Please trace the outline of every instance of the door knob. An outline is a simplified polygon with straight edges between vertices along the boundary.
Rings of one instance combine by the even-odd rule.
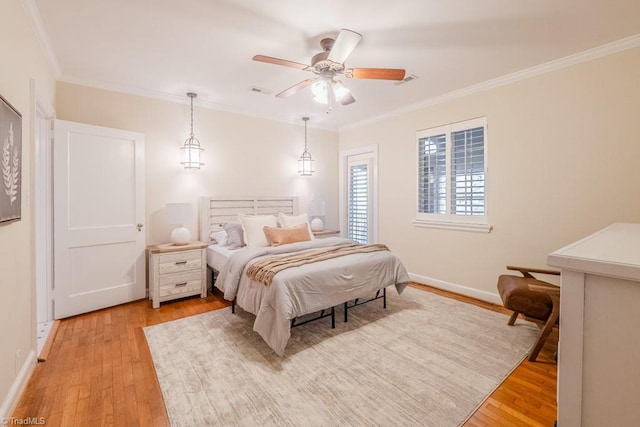
[[[142,223],[138,223],[137,226],[138,231],[141,231],[143,227],[143,224]]]

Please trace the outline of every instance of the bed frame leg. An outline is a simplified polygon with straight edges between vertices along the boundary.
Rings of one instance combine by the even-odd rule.
[[[232,314],[235,314],[236,302],[235,297],[232,301]]]
[[[386,288],[387,287],[383,288],[383,308],[386,309],[387,307]]]
[[[334,329],[335,329],[335,307],[331,307],[331,328]]]
[[[345,323],[348,322],[348,302],[345,302],[344,305],[344,321]]]

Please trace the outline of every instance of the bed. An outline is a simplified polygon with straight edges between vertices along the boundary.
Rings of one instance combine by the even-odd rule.
[[[366,248],[340,236],[271,246],[250,246],[234,249],[216,244],[210,245],[207,250],[208,267],[215,273],[215,287],[221,291],[226,299],[256,316],[253,328],[277,354],[282,356],[291,332],[292,320],[301,316],[330,309],[333,314],[333,307],[368,299],[393,285],[400,294],[409,283],[409,277],[400,260],[389,251],[382,248]],[[292,197],[257,198],[204,197],[201,201],[201,217],[200,237],[202,241],[210,241],[212,235],[220,231],[223,223],[235,220],[238,215],[297,215],[297,199]],[[248,276],[247,271],[261,263],[268,264],[276,257],[301,257],[306,259],[307,254],[331,252],[345,251],[345,255],[326,258],[324,254],[321,261],[310,262],[284,269],[271,276],[271,281],[268,285]]]

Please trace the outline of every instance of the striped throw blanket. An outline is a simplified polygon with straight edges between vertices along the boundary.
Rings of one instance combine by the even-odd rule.
[[[378,251],[389,251],[388,247],[383,244],[373,244],[365,245],[353,243],[348,243],[330,247],[303,251],[297,253],[271,256],[254,262],[247,270],[247,274],[250,278],[266,285],[270,285],[275,274],[285,269],[339,257],[352,254],[373,252]]]

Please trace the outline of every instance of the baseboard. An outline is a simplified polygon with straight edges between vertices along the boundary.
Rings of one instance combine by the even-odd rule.
[[[11,387],[0,408],[0,420],[9,418],[15,409],[23,391],[26,386],[31,374],[35,367],[36,358],[35,351],[31,350],[27,356]]]
[[[495,304],[501,305],[503,304],[498,293],[492,293],[461,285],[448,282],[433,278],[412,273],[409,273],[409,276],[412,281],[459,294]]]
[[[54,341],[60,324],[60,320],[54,320],[46,340],[45,344],[39,354],[36,362],[45,362],[47,358],[52,346]]]

